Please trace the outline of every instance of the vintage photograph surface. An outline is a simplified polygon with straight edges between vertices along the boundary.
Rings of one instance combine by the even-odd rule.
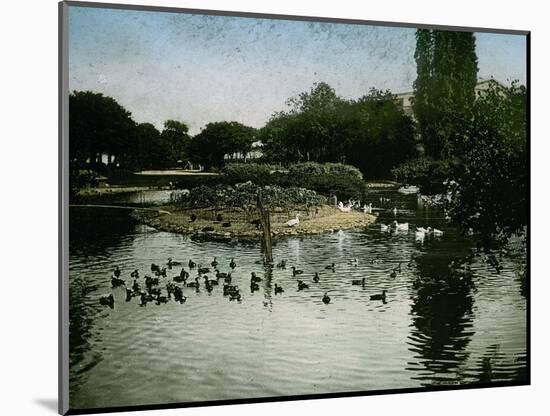
[[[243,16],[215,15],[188,12],[91,7],[68,5],[68,86],[69,256],[69,405],[72,410],[233,400],[463,386],[493,386],[529,383],[528,330],[529,273],[528,269],[529,168],[528,121],[528,34],[522,33]]]

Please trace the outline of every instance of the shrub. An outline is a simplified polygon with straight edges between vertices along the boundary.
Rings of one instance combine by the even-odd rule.
[[[271,176],[273,171],[278,168],[275,166],[266,164],[250,163],[233,163],[225,166],[222,171],[224,175],[224,182],[230,184],[243,183],[249,181],[259,185],[265,185],[274,183]]]
[[[353,166],[336,163],[321,163],[308,162],[290,165],[286,171],[274,165],[251,163],[246,164],[240,163],[227,165],[223,170],[225,183],[232,185],[249,181],[258,185],[275,185],[285,187],[307,188],[328,196],[335,195],[340,199],[359,198],[364,197],[365,187],[361,172]]]
[[[255,208],[257,204],[258,192],[262,191],[262,203],[267,207],[273,208],[278,207],[303,206],[316,206],[326,204],[327,200],[322,196],[311,190],[297,187],[293,187],[285,188],[277,186],[260,186],[249,182],[236,184],[235,186],[219,184],[215,186],[201,186],[191,189],[189,193],[174,193],[170,199],[176,203],[188,208],[205,208],[209,207],[224,208],[242,208],[246,210],[251,208]]]
[[[346,177],[350,177],[363,180],[362,172],[354,166],[337,163],[323,163],[307,162],[305,163],[299,163],[289,166],[289,176],[318,175],[330,175]]]

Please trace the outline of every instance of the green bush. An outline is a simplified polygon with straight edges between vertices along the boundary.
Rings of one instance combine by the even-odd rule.
[[[327,196],[334,195],[341,199],[356,198],[362,198],[366,188],[360,171],[353,166],[336,163],[320,163],[308,162],[289,165],[286,170],[274,165],[251,163],[237,163],[228,165],[223,169],[225,183],[232,185],[249,181],[258,185],[275,185],[283,187],[296,187],[310,189]]]
[[[272,172],[278,168],[273,165],[253,163],[232,163],[225,166],[222,171],[224,175],[224,183],[231,184],[243,183],[249,181],[259,185],[273,184]]]
[[[277,186],[260,186],[249,182],[238,184],[234,186],[229,185],[201,186],[191,189],[189,193],[174,193],[172,199],[175,203],[187,208],[204,208],[208,207],[225,208],[239,208],[248,209],[255,208],[257,204],[258,194],[261,189],[263,205],[270,208],[280,207],[281,208],[293,206],[316,206],[326,204],[327,200],[322,196],[311,190],[297,187],[293,187],[285,188]]]
[[[363,178],[361,171],[354,166],[338,163],[323,163],[308,162],[304,163],[299,163],[289,166],[289,173],[291,176],[312,175],[324,175],[347,176],[362,180]]]

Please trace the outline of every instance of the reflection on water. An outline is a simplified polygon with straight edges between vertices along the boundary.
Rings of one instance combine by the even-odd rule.
[[[499,274],[482,258],[470,254],[471,242],[446,227],[439,212],[417,207],[416,196],[385,192],[390,201],[381,206],[379,222],[390,223],[395,205],[399,222],[409,221],[411,226],[431,226],[445,230],[443,238],[415,241],[414,232],[382,233],[376,224],[364,230],[277,240],[274,247],[274,260],[287,259],[287,268],[264,269],[259,262],[259,244],[234,241],[230,243],[200,241],[134,224],[123,210],[73,208],[71,212],[70,304],[71,408],[81,408],[387,389],[450,384],[526,380],[526,306],[517,274],[520,260],[512,252],[501,257]],[[186,264],[189,258],[208,267],[215,256],[223,273],[229,271],[229,261],[234,257],[237,264],[232,283],[240,286],[243,302],[230,302],[219,285],[212,290],[184,288],[187,302],[139,307],[137,298],[125,303],[124,288],[110,289],[110,273],[117,264],[128,282],[131,270],[140,269],[140,284],[151,263],[165,263],[169,256]],[[99,295],[113,292],[115,297],[114,309],[100,307]],[[250,291],[250,274],[253,270],[262,278],[258,290]],[[309,288],[298,292],[297,278],[307,281]],[[386,290],[386,302],[369,298]],[[293,278],[291,266],[296,265],[304,273]],[[333,301],[326,306],[321,300],[326,291]],[[365,285],[351,285],[351,281],[366,277]],[[169,278],[179,274],[180,266],[168,271]],[[284,293],[274,294],[275,283],[284,288]],[[373,206],[380,206],[377,194],[373,194]],[[319,283],[311,281],[315,272],[319,272]],[[447,266],[453,259],[459,263],[454,269]],[[401,273],[390,273],[401,262]],[[324,269],[334,261],[335,271]]]

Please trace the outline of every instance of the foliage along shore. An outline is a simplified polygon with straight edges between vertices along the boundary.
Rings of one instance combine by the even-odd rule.
[[[172,213],[170,214],[160,214],[156,212],[135,210],[131,215],[134,219],[158,230],[213,239],[253,238],[261,236],[262,231],[252,223],[253,218],[246,216],[242,212],[233,210],[218,210],[214,212],[210,210],[182,209],[173,205],[159,207]],[[313,208],[296,211],[300,216],[300,224],[295,227],[288,227],[285,223],[294,217],[281,209],[271,213],[271,229],[273,237],[322,234],[342,230],[363,228],[373,223],[377,219],[374,215],[357,212],[344,213],[335,207],[327,206]],[[222,216],[223,221],[215,221],[218,214]],[[196,215],[196,219],[191,221],[191,215]]]

